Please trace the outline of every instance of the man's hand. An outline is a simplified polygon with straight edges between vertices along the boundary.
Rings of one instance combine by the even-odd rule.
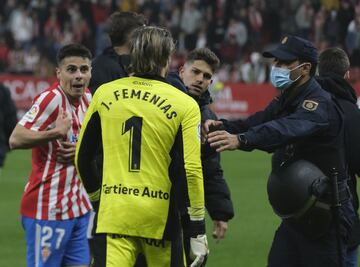
[[[64,141],[59,141],[60,147],[58,148],[57,155],[57,161],[61,163],[65,163],[70,164],[74,163],[75,152],[76,148],[76,144],[70,142]]]
[[[221,121],[211,120],[207,120],[203,123],[201,131],[202,143],[206,143],[204,142],[207,140],[207,136],[209,133],[210,132],[218,130],[223,126],[223,122]]]
[[[63,137],[65,137],[70,128],[72,124],[72,120],[68,113],[66,112],[61,108],[59,108],[59,112],[57,118],[55,122],[55,128],[59,134]]]
[[[228,132],[224,131],[216,131],[208,134],[208,139],[207,139],[210,144],[210,146],[216,148],[216,152],[221,152],[227,150],[234,150],[240,148],[240,143],[238,139],[237,135],[229,134]]]
[[[210,120],[206,120],[203,125],[203,129],[205,133],[206,134],[207,134],[212,131],[214,130],[212,129],[217,129],[222,126],[223,126],[223,122],[222,121]]]
[[[196,267],[205,266],[202,264],[205,264],[207,256],[209,253],[207,239],[206,235],[199,235],[195,238],[190,238],[190,257],[193,261],[190,266],[191,267]]]
[[[226,231],[227,231],[228,227],[228,223],[224,221],[218,221],[214,220],[214,227],[213,234],[212,234],[214,239],[216,239],[216,242],[219,243],[220,241],[220,240],[224,239]]]

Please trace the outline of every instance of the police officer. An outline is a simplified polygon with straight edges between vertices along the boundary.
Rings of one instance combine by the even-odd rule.
[[[351,77],[349,72],[350,66],[349,59],[345,51],[337,47],[324,50],[319,57],[319,64],[318,68],[319,72],[319,76],[317,80],[323,89],[331,93],[336,99],[344,113],[345,146],[346,158],[350,178],[348,183],[352,194],[352,202],[355,210],[358,211],[359,207],[359,198],[356,189],[356,175],[360,176],[360,143],[358,139],[360,135],[360,111],[357,105],[357,98],[355,90],[352,87],[347,80]],[[346,261],[346,267],[354,267],[358,266],[358,247],[360,243],[360,224],[358,212],[353,229],[349,239]]]
[[[271,83],[281,92],[263,111],[257,112],[246,120],[228,121],[207,121],[204,125],[204,129],[208,142],[219,151],[240,149],[246,151],[257,149],[269,152],[275,152],[276,156],[273,160],[273,172],[296,161],[304,160],[316,166],[329,178],[332,174],[332,168],[336,168],[338,172],[340,202],[341,202],[339,226],[341,232],[337,235],[334,220],[329,223],[329,227],[323,230],[320,236],[309,236],[308,233],[313,231],[305,231],[291,220],[283,219],[275,235],[268,259],[268,267],[311,266],[339,266],[345,255],[345,244],[352,226],[354,215],[347,189],[346,178],[347,177],[344,165],[344,140],[342,124],[342,116],[330,94],[322,89],[314,78],[318,57],[317,49],[308,41],[295,36],[285,36],[275,50],[262,53],[264,57],[275,58],[270,73]],[[223,126],[226,130],[220,130],[209,133],[209,127],[218,127]],[[339,239],[342,246],[337,246],[337,240]],[[331,197],[326,200],[331,205]],[[328,197],[332,192],[325,192]],[[307,223],[311,226],[311,218]]]

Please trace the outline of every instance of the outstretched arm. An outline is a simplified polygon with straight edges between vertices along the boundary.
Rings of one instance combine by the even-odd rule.
[[[60,108],[55,124],[55,128],[45,131],[34,131],[27,128],[19,124],[17,124],[9,139],[10,149],[25,149],[35,147],[42,144],[64,137],[67,133],[71,126],[71,119],[66,112],[65,112]]]

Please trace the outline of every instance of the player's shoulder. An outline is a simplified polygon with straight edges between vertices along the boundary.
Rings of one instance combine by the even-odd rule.
[[[21,121],[21,123],[29,122],[32,123],[36,120],[45,120],[49,114],[47,113],[54,110],[59,106],[60,106],[63,100],[60,92],[57,86],[53,86],[56,84],[53,84],[53,85],[43,91],[34,98],[32,105],[28,111],[25,114]],[[44,115],[38,116],[39,112],[41,114],[48,114],[48,115]],[[46,110],[49,111],[47,112],[42,112]]]
[[[86,88],[83,95],[83,99],[86,101],[90,103],[91,99],[92,99],[92,95],[90,89],[88,88]]]
[[[129,77],[125,77],[111,81],[100,86],[95,93],[94,98],[105,97],[108,95],[112,94],[114,90],[128,89],[135,90],[139,90],[143,89],[148,90],[154,94],[158,94],[170,101],[170,99],[187,109],[190,106],[198,106],[197,102],[191,97],[177,88],[170,84],[164,79],[156,78],[141,77],[135,76],[131,76]]]
[[[175,93],[179,100],[180,101],[185,103],[183,104],[189,105],[198,109],[199,109],[199,105],[194,98],[187,94],[179,90],[175,87],[171,85],[172,89],[175,90],[174,95]]]
[[[177,103],[184,107],[186,109],[187,109],[192,106],[197,107],[198,107],[198,103],[190,96],[186,93],[164,79],[165,80],[152,80],[152,81],[156,87],[163,91],[167,96],[173,99]]]
[[[47,104],[51,103],[55,104],[59,104],[61,103],[63,99],[62,94],[59,87],[59,83],[56,82],[46,89],[37,95],[34,99],[33,103],[35,104],[39,104],[39,105],[43,103]]]
[[[198,110],[199,106],[197,102],[190,96],[184,91],[180,89],[175,85],[177,84],[170,83],[168,79],[162,79],[161,78],[157,79],[149,80],[154,84],[154,88],[156,88],[163,93],[168,97],[174,101],[173,104],[180,108],[184,109],[184,111],[186,111],[194,109]]]

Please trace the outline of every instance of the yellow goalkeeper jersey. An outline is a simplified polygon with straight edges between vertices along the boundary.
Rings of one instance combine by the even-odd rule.
[[[190,218],[194,220],[204,219],[204,195],[202,169],[200,155],[200,113],[198,105],[192,98],[160,79],[154,79],[135,77],[127,77],[104,84],[98,88],[89,107],[80,132],[75,160],[76,165],[89,146],[96,146],[96,140],[89,137],[95,134],[101,137],[103,152],[103,167],[101,185],[99,189],[100,197],[96,233],[110,233],[158,239],[162,239],[169,214],[171,194],[174,190],[172,186],[177,178],[177,174],[172,178],[169,172],[175,154],[182,164],[178,165],[178,174],[183,173],[186,179],[185,194]],[[92,178],[77,168],[87,190],[92,193],[87,186]]]

